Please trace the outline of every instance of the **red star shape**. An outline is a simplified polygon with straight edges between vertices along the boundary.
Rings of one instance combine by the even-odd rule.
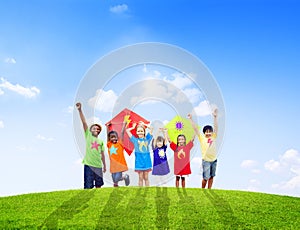
[[[91,149],[96,149],[98,152],[98,147],[101,145],[96,142],[98,141],[95,141],[91,143],[92,147],[91,145]]]

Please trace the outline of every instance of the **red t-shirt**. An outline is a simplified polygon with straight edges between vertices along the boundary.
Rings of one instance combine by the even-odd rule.
[[[191,174],[190,161],[190,150],[191,150],[193,146],[193,142],[192,141],[187,144],[188,145],[182,146],[177,146],[173,141],[170,145],[170,147],[174,152],[174,174],[177,175],[187,175]]]

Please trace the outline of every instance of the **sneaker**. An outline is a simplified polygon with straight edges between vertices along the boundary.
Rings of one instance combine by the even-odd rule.
[[[114,184],[114,187],[119,187],[118,184]]]
[[[125,183],[125,184],[127,187],[130,183],[129,175],[127,174],[126,173],[124,177]]]

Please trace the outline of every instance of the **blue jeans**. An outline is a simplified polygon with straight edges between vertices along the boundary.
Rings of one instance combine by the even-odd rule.
[[[112,173],[112,179],[114,183],[115,184],[116,184],[120,181],[122,180],[122,172],[115,172],[117,173]]]
[[[97,188],[102,187],[100,186],[104,185],[103,179],[103,175],[102,168],[98,168],[86,165],[84,165],[84,189],[90,189],[94,187],[94,186]]]
[[[208,180],[210,178],[215,176],[216,172],[217,160],[213,161],[214,162],[210,162],[203,160],[202,159],[203,174],[203,178],[204,180]]]

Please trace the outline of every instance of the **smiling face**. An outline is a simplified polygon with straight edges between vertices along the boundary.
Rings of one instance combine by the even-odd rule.
[[[210,130],[206,130],[204,134],[206,138],[211,138],[212,134],[212,131]]]
[[[96,124],[95,124],[91,126],[90,130],[91,132],[94,137],[98,137],[99,133],[100,135],[101,130],[101,126],[100,126]]]
[[[145,136],[145,130],[143,126],[138,126],[136,130],[136,133],[139,138],[144,138]]]
[[[157,140],[156,144],[158,148],[161,148],[164,144],[165,143],[161,140]]]
[[[185,146],[186,144],[186,139],[184,135],[179,135],[177,138],[177,142],[178,146]]]
[[[113,143],[114,144],[116,144],[118,140],[118,137],[116,133],[110,133],[109,136],[109,141]]]

